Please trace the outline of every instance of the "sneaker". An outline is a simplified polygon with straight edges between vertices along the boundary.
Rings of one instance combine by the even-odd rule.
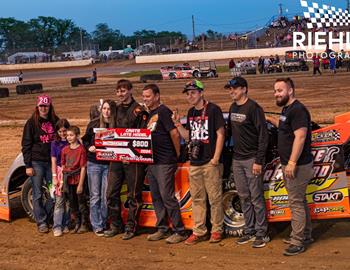
[[[88,232],[89,230],[88,226],[84,224],[82,224],[79,228],[77,232],[78,234],[82,234]]]
[[[62,230],[59,228],[57,228],[53,230],[53,235],[56,237],[61,237],[63,234]]]
[[[72,230],[71,229],[70,233],[73,234],[77,233],[80,227],[79,223],[78,225],[77,223]]]
[[[63,230],[64,235],[65,234],[70,232],[69,227],[67,226],[65,226]]]
[[[166,243],[171,244],[176,244],[186,240],[188,238],[186,234],[173,233],[172,235],[165,239]]]
[[[255,235],[252,235],[246,234],[242,236],[235,242],[238,244],[244,244],[255,241],[256,238]]]
[[[147,240],[150,241],[158,241],[166,238],[169,237],[169,232],[166,232],[158,231],[154,233],[147,236]]]
[[[99,230],[97,230],[94,232],[96,236],[101,237],[105,236],[104,235],[104,231],[101,229]]]
[[[310,237],[312,238],[309,238],[305,239],[303,243],[305,244],[303,245],[309,245],[313,243],[315,241],[314,238]],[[283,241],[283,243],[290,245],[291,243],[291,238],[289,237],[287,238],[285,238],[281,241]]]
[[[305,251],[305,247],[303,246],[297,246],[292,244],[284,251],[283,255],[288,256],[292,256],[297,255]]]
[[[109,230],[105,230],[104,233],[104,237],[113,237],[117,235],[118,234],[119,234],[123,233],[123,229],[122,228],[114,227],[112,226]]]
[[[255,240],[253,241],[252,246],[254,248],[261,248],[266,246],[266,243],[270,241],[270,237],[267,235],[263,237],[261,236],[256,236]]]
[[[218,232],[215,232],[211,233],[211,236],[209,240],[209,243],[217,243],[221,241],[222,239],[222,233]]]
[[[208,235],[198,236],[192,233],[192,234],[185,242],[186,245],[193,245],[198,243],[204,241],[208,240]]]
[[[38,232],[41,233],[48,233],[49,231],[49,229],[47,225],[42,225],[38,227]]]
[[[122,237],[122,240],[129,240],[133,238],[134,236],[135,238],[135,233],[131,231],[126,231]]]

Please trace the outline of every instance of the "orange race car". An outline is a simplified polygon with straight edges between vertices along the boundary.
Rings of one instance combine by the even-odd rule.
[[[350,112],[335,117],[335,124],[320,128],[314,124],[312,139],[312,151],[314,158],[314,177],[310,182],[307,189],[307,198],[311,212],[312,219],[337,219],[350,217],[349,193],[350,175]],[[277,129],[268,123],[269,137],[269,144],[264,175],[264,187],[268,218],[270,222],[288,221],[291,217],[288,205],[288,195],[284,186],[281,166],[277,152]],[[28,215],[32,218],[31,187],[29,179],[25,174],[25,169],[22,155],[19,155],[12,164],[7,175],[0,183],[0,219],[10,221],[10,208],[9,199],[20,190],[22,204]],[[223,199],[225,215],[224,222],[226,234],[236,236],[242,233],[244,221],[238,196],[231,173],[232,145],[229,137],[226,142],[223,154],[224,156]],[[176,175],[176,193],[181,209],[183,221],[187,229],[192,229],[192,201],[189,189],[188,170],[189,165],[186,161],[186,145],[182,144],[183,154]],[[147,179],[145,179],[143,195],[144,203],[139,222],[141,226],[151,227],[155,226],[156,218]],[[126,219],[128,205],[126,199],[127,194],[126,187],[123,187],[123,218]],[[225,113],[225,119],[229,116]]]

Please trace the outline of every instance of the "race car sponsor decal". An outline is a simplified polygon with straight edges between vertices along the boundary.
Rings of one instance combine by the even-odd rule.
[[[312,141],[313,143],[324,142],[336,141],[340,140],[340,133],[336,130],[326,130],[328,131],[316,132],[312,133]]]
[[[273,205],[283,205],[288,204],[288,195],[282,195],[280,196],[271,196],[271,201]]]
[[[339,191],[328,191],[324,192],[317,192],[313,194],[313,201],[316,202],[333,202],[342,201],[344,197],[343,195],[344,194]]]
[[[345,210],[346,209],[342,206],[336,206],[332,207],[319,207],[312,209],[314,210],[313,213],[316,214],[326,213],[333,212],[344,212]]]

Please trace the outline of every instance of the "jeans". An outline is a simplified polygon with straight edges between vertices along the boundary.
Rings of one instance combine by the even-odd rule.
[[[90,220],[92,227],[94,231],[98,231],[102,230],[106,228],[107,214],[107,201],[106,196],[107,184],[107,180],[109,165],[107,164],[101,164],[95,163],[88,161],[87,166],[88,183],[89,187],[90,195]]]
[[[209,199],[210,209],[210,219],[212,227],[211,232],[215,232],[222,233],[223,229],[224,213],[222,199],[222,181],[223,165],[221,164],[215,166],[209,163],[199,166],[190,166],[189,172],[190,184],[190,191],[192,199],[192,209],[194,224],[193,229],[193,233],[198,236],[204,236],[208,232],[206,224],[207,212],[207,202]]]
[[[125,228],[126,231],[136,232],[138,221],[142,205],[142,190],[145,174],[145,165],[132,163],[130,164],[124,164],[120,162],[111,162],[109,167],[108,180],[107,194],[108,216],[113,227],[121,229],[123,228],[123,224],[121,216],[121,190],[124,179],[127,184],[128,193],[127,198],[128,216]]]
[[[70,218],[70,214],[68,201],[66,193],[61,193],[59,197],[57,194],[55,198],[54,215],[54,219],[53,217],[54,222],[53,229],[64,229],[64,227],[68,227],[69,226]]]
[[[51,162],[36,161],[32,161],[32,167],[34,170],[34,175],[30,178],[32,185],[32,190],[33,210],[35,219],[38,227],[44,226],[48,224],[48,220],[52,214],[53,206],[53,200],[49,195],[44,204],[43,197],[42,187],[45,178],[47,185],[52,182]]]
[[[175,196],[175,173],[177,169],[177,164],[157,164],[153,165],[149,165],[147,169],[147,179],[148,177],[151,192],[153,205],[156,213],[157,221],[156,225],[159,231],[164,232],[169,231],[168,217],[172,223],[174,231],[181,234],[184,230],[184,226],[181,217],[180,211],[180,207],[178,201]]]
[[[262,174],[257,177],[253,175],[252,169],[255,162],[254,158],[250,159],[244,160],[233,160],[232,164],[232,168],[234,179],[235,184],[240,200],[245,222],[244,234],[255,235],[260,237],[264,237],[268,231],[268,224],[266,214],[266,209],[264,197],[263,183]]]

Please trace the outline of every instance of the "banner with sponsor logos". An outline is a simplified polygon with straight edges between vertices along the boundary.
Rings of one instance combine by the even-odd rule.
[[[153,163],[153,155],[152,148],[151,131],[147,129],[140,129],[118,128],[113,129],[99,128],[94,129],[95,135],[96,157],[98,160],[115,161],[123,161],[141,163]]]

